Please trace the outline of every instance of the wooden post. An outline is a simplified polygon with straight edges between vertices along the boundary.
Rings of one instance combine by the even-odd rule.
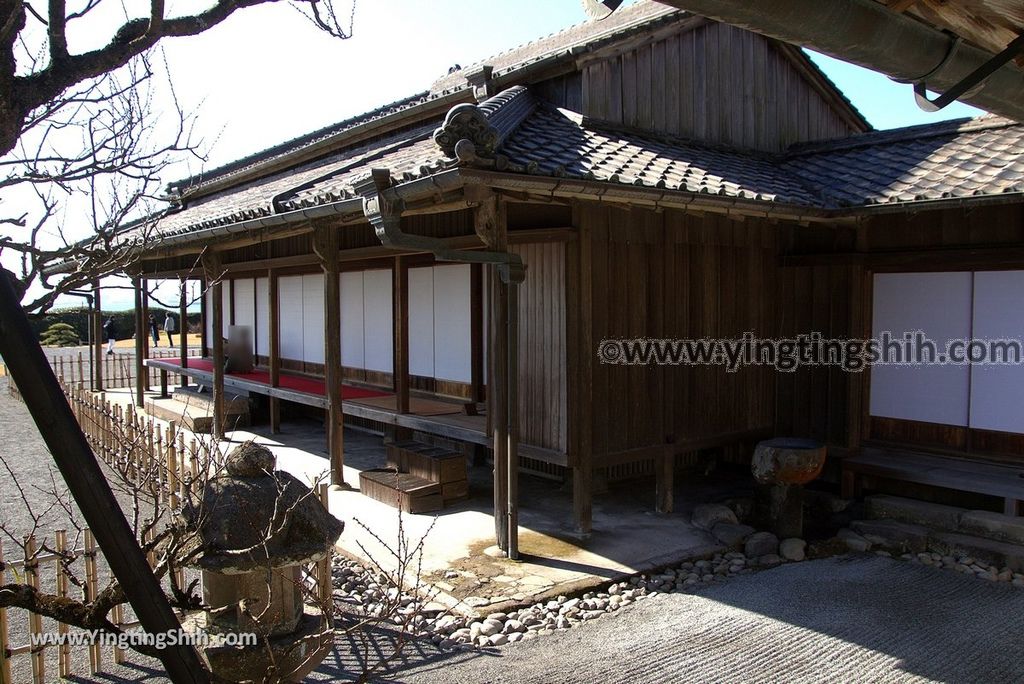
[[[179,315],[179,323],[178,327],[179,337],[180,364],[183,369],[188,368],[188,315],[187,311],[188,303],[188,279],[183,276],[180,280]],[[179,375],[179,384],[183,388],[188,386],[188,376],[183,373]]]
[[[94,308],[92,314],[93,341],[92,360],[93,390],[98,392],[103,391],[103,366],[104,342],[102,312],[101,298],[99,280],[95,280],[93,284],[93,296]]]
[[[519,458],[518,439],[519,411],[518,388],[518,319],[519,283],[514,281],[503,286],[507,288],[507,319],[506,327],[508,336],[507,349],[507,371],[506,388],[508,417],[507,422],[507,501],[508,529],[507,556],[514,561],[519,559],[518,540],[518,492]]]
[[[490,276],[490,345],[488,394],[488,412],[492,433],[494,470],[493,489],[495,532],[498,547],[508,554],[509,550],[509,405],[508,401],[509,365],[508,349],[509,337],[509,285],[502,282],[498,266],[492,266]],[[488,248],[494,251],[506,251],[508,246],[505,207],[493,194],[484,192],[474,212],[474,230]]]
[[[215,438],[222,438],[224,434],[225,413],[224,408],[224,376],[225,362],[223,328],[223,301],[222,266],[219,254],[211,252],[204,256],[204,268],[208,282],[212,282],[211,291],[212,306],[213,394],[213,426],[212,433]]]
[[[5,684],[13,682],[8,649],[10,648],[7,609],[0,607],[0,680]],[[2,543],[0,543],[0,586],[6,585],[6,566],[4,562]]]
[[[34,535],[25,536],[24,556],[24,563],[23,567],[27,585],[38,594],[41,584],[39,578],[39,572],[37,556],[37,545]],[[31,650],[31,664],[34,684],[44,684],[46,680],[45,671],[45,655],[42,647]],[[28,612],[30,638],[41,636],[42,632],[42,616],[35,612]]]
[[[280,382],[280,326],[279,303],[279,289],[278,276],[276,270],[270,269],[268,273],[269,291],[269,369],[270,383],[272,387],[278,387]],[[280,432],[280,400],[276,397],[270,397],[269,404],[271,432],[275,434]]]
[[[324,331],[326,417],[332,486],[345,487],[344,474],[344,448],[343,423],[340,300],[340,275],[338,227],[318,227],[314,233],[314,250],[318,255],[324,276],[325,333]]]
[[[58,646],[58,673],[61,678],[68,678],[71,674],[71,652],[69,643],[63,643]],[[55,580],[57,595],[61,598],[67,598],[69,581],[68,574],[59,558],[54,564],[56,575]],[[55,532],[55,550],[59,556],[67,550],[67,542],[66,531],[58,528]],[[66,636],[69,632],[68,624],[58,622],[58,633]]]
[[[407,259],[398,255],[394,260],[393,271],[393,349],[394,353],[393,368],[394,391],[396,396],[396,413],[401,414],[409,414],[409,314],[408,291],[408,268]]]
[[[208,339],[207,328],[208,317],[212,313],[208,311],[207,302],[207,295],[208,281],[205,277],[200,280],[200,321],[201,343],[201,356],[205,358],[209,357],[211,341]]]
[[[471,264],[471,305],[470,315],[471,321],[471,401],[480,402],[484,400],[484,345],[483,312],[484,290],[483,264]]]
[[[142,280],[142,301],[143,311],[142,316],[146,334],[143,336],[144,352],[143,359],[148,358],[151,350],[149,339],[152,331],[152,327],[149,322],[149,291],[148,293],[149,282],[146,278]],[[144,377],[143,386],[146,391],[150,390],[150,386],[148,369],[144,365],[140,367]]]
[[[655,459],[656,479],[656,512],[661,513],[669,513],[673,512],[674,466],[675,454],[674,445],[670,444],[664,447],[664,451]]]
[[[508,365],[507,352],[508,288],[501,283],[498,273],[494,272],[491,279],[491,353],[490,357],[491,377],[489,384],[489,413],[493,415],[493,441],[494,479],[493,488],[496,537],[499,548],[506,551],[508,547],[507,491],[508,417],[506,386]]]
[[[594,348],[592,326],[592,313],[591,234],[585,227],[581,227],[576,249],[570,251],[567,285],[567,310],[570,315],[568,336],[571,342],[568,360],[570,365],[569,408],[570,461],[573,477],[573,501],[574,521],[579,534],[590,534],[592,526],[592,488],[593,466],[592,441],[593,437],[592,414]]]
[[[96,556],[96,546],[91,530],[85,529],[83,535],[85,575],[85,582],[84,591],[87,602],[93,602],[98,596],[98,566]],[[94,641],[88,646],[90,665],[90,676],[98,673],[102,666],[102,653],[100,645]]]
[[[145,344],[147,333],[145,328],[144,313],[144,302],[141,277],[135,276],[133,282],[135,301],[135,357],[134,361],[136,377],[135,382],[135,405],[141,409],[144,405],[145,385],[143,375],[143,360],[145,356]]]

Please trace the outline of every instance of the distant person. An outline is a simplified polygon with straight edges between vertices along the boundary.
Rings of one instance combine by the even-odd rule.
[[[154,315],[150,314],[149,317],[149,325],[153,340],[154,347],[159,347],[159,328],[156,320]]]
[[[107,355],[114,355],[114,348],[117,338],[117,332],[115,323],[113,317],[108,317],[103,326],[103,331],[107,341]]]
[[[176,321],[174,317],[170,312],[166,316],[164,323],[164,331],[166,332],[170,348],[174,346],[173,334],[176,330]]]

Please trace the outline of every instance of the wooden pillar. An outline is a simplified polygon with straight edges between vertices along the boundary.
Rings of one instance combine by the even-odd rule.
[[[489,403],[488,413],[492,415],[494,475],[493,482],[494,510],[496,537],[499,548],[507,550],[508,546],[507,489],[508,473],[507,469],[508,443],[507,373],[508,367],[507,345],[508,339],[508,289],[501,281],[496,267],[492,267],[491,288],[490,362]]]
[[[506,488],[508,528],[507,556],[514,561],[519,559],[518,543],[518,497],[519,455],[518,442],[519,436],[518,361],[518,320],[519,282],[511,282],[503,285],[507,290],[507,320],[506,327],[508,338],[506,353],[507,357],[506,401],[507,405],[507,484]]]
[[[180,360],[181,367],[184,369],[188,367],[188,315],[187,311],[188,301],[188,279],[183,276],[180,280],[179,315],[179,323],[178,327]],[[184,374],[179,375],[181,388],[187,387],[188,383],[188,377]]]
[[[142,291],[142,317],[146,335],[143,336],[143,358],[148,358],[150,350],[150,343],[151,327],[149,321],[149,291],[148,293],[149,282],[146,278],[141,281]],[[146,391],[151,390],[147,369],[143,366],[143,386]]]
[[[484,290],[483,264],[472,264],[471,269],[471,393],[470,399],[474,402],[480,402],[484,400],[484,342],[485,332],[483,328],[483,312]]]
[[[229,326],[233,326],[236,324],[235,313],[236,308],[235,299],[235,280],[232,278],[228,283],[228,288],[229,295],[228,299],[229,303],[229,307],[226,313]]]
[[[279,293],[278,273],[273,269],[268,270],[269,311],[268,330],[269,341],[268,360],[270,381],[271,387],[278,387],[280,383],[280,332]],[[280,433],[280,399],[276,397],[270,397],[269,404],[271,432],[275,434]]]
[[[204,278],[199,281],[200,305],[201,357],[206,358],[210,356],[211,342],[208,338],[207,330],[208,324],[208,318],[212,313],[208,311],[207,302],[207,296],[208,280]]]
[[[145,356],[145,342],[147,334],[144,317],[144,306],[143,283],[142,279],[136,275],[133,279],[133,284],[135,303],[135,357],[134,361],[135,375],[135,405],[141,409],[144,405],[145,384],[143,360]]]
[[[509,553],[509,420],[510,412],[508,391],[509,387],[509,285],[502,281],[498,265],[490,266],[489,281],[490,305],[488,383],[487,401],[488,421],[492,436],[494,469],[493,478],[493,493],[495,532],[498,548]],[[474,211],[474,228],[476,233],[490,250],[504,252],[508,247],[505,207],[493,194],[484,190],[479,193],[479,202]]]
[[[319,227],[314,234],[314,250],[318,255],[324,275],[324,289],[325,325],[324,340],[326,417],[332,486],[345,487],[344,474],[344,448],[343,425],[340,300],[340,269],[337,227]]]
[[[393,384],[396,397],[396,413],[401,414],[409,414],[409,314],[408,291],[408,266],[406,257],[398,256],[394,258],[393,274]]]
[[[568,336],[570,343],[568,361],[570,366],[569,407],[569,458],[572,470],[574,520],[577,531],[582,534],[590,534],[592,526],[593,434],[592,415],[594,346],[592,326],[592,310],[593,302],[591,264],[591,235],[586,226],[581,226],[575,248],[569,250],[567,286]]]
[[[93,381],[93,390],[102,392],[104,388],[103,377],[104,343],[103,325],[100,283],[98,279],[93,284],[94,308],[92,313],[93,343],[92,369]]]
[[[212,252],[204,256],[204,268],[208,282],[212,283],[211,288],[212,327],[213,401],[214,406],[213,415],[213,434],[215,438],[222,438],[224,434],[225,413],[224,406],[224,380],[225,360],[223,330],[224,321],[222,271],[220,255]]]

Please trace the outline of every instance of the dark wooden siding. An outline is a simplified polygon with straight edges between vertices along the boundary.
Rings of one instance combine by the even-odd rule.
[[[756,220],[738,221],[719,216],[580,205],[574,219],[591,246],[592,311],[580,313],[581,325],[591,325],[594,346],[603,339],[664,338],[676,339],[739,338],[748,332],[761,339],[816,331],[827,337],[848,337],[857,320],[850,294],[858,279],[856,266],[784,268],[779,264],[780,246],[791,243],[796,232],[808,230]],[[838,368],[803,368],[787,374],[766,366],[746,367],[730,373],[722,366],[635,366],[600,364],[596,348],[576,350],[592,374],[592,448],[596,463],[625,461],[629,452],[641,457],[672,443],[681,454],[698,445],[739,444],[758,432],[820,438],[836,445],[847,442],[851,410],[860,411],[848,373]],[[834,228],[820,227],[813,230],[833,240]]]
[[[800,64],[802,57],[793,57],[762,36],[722,24],[704,23],[692,29],[582,68],[581,113],[596,118],[685,137],[748,148],[777,151],[795,142],[840,137],[855,132],[848,117],[838,113],[835,101],[824,95],[811,81]]]
[[[567,449],[566,391],[567,387],[566,346],[565,244],[561,242],[518,244],[511,249],[521,255],[527,267],[525,282],[520,286],[519,315],[519,372],[520,440],[524,443],[564,453]]]

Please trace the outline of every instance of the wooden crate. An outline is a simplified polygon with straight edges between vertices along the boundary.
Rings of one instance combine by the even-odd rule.
[[[420,513],[440,510],[443,506],[441,485],[408,473],[402,473],[391,470],[368,470],[360,472],[360,492],[371,498],[409,513]]]

